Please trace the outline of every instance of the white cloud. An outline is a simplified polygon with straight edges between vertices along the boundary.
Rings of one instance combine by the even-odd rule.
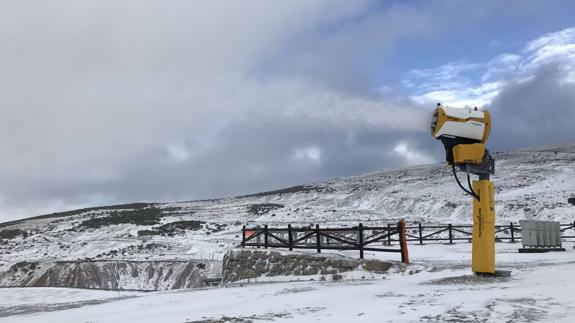
[[[551,46],[563,46],[567,44],[573,44],[575,41],[575,27],[571,27],[560,31],[546,34],[536,39],[531,41],[526,45],[525,50],[528,52],[536,52],[542,49],[547,48]]]
[[[528,43],[525,50],[527,56],[526,70],[534,70],[543,65],[553,63],[558,63],[557,65],[564,74],[563,82],[575,83],[575,26],[555,33],[550,33]]]
[[[437,161],[431,156],[419,151],[413,147],[406,141],[401,141],[394,147],[393,151],[398,155],[404,159],[408,165],[412,165],[429,164]]]
[[[447,90],[440,90],[427,92],[421,95],[412,96],[412,99],[416,102],[423,105],[432,105],[438,102],[448,106],[463,107],[481,107],[489,104],[499,93],[505,82],[497,81],[498,82],[493,82],[481,84],[477,87],[459,88]]]
[[[465,78],[462,74],[477,70],[483,68],[483,64],[470,63],[464,62],[453,62],[435,68],[421,69],[414,69],[408,72],[408,77],[403,83],[416,90],[434,90],[446,87],[462,87],[470,83],[472,81]],[[417,80],[423,80],[426,82],[421,82]]]
[[[503,53],[486,62],[478,63],[459,62],[449,63],[435,68],[412,70],[403,83],[413,92],[412,99],[421,104],[429,104],[435,102],[455,106],[482,106],[489,105],[505,86],[510,82],[524,82],[532,79],[539,68],[547,64],[556,63],[563,73],[562,82],[575,82],[575,26],[553,33],[549,33],[527,43],[519,53]]]
[[[321,156],[322,158],[321,150],[317,147],[311,146],[309,147],[301,148],[297,148],[294,152],[292,156],[295,159],[301,161],[306,161],[314,163],[320,163],[321,161]]]
[[[184,162],[190,158],[190,153],[186,148],[186,147],[181,144],[177,144],[173,143],[167,146],[167,148],[168,158],[169,162],[177,163],[181,163]]]

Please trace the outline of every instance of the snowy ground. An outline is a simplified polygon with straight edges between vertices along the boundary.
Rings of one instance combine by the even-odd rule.
[[[390,273],[383,279],[360,278],[339,282],[306,281],[271,283],[256,283],[196,290],[144,293],[134,293],[44,288],[33,289],[27,288],[0,289],[0,322],[266,322],[472,322],[573,322],[575,318],[575,280],[571,275],[575,270],[575,251],[572,243],[566,243],[567,252],[539,254],[517,254],[520,244],[497,243],[497,261],[499,269],[512,270],[512,278],[487,279],[470,276],[471,244],[461,243],[453,245],[410,245],[410,254],[414,265],[403,272]],[[368,257],[395,260],[397,255],[370,253]]]
[[[98,290],[72,289],[70,288],[0,288],[0,319],[6,319],[7,316],[9,321],[16,321],[20,316],[33,313],[55,311],[74,308],[135,297],[141,295],[141,292],[114,292]]]

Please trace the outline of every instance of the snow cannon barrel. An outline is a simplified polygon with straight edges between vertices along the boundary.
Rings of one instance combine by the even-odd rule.
[[[436,110],[434,112],[431,127],[432,136],[436,139],[441,140],[446,150],[446,159],[449,164],[460,163],[466,162],[467,163],[481,162],[483,156],[484,146],[489,136],[491,127],[491,118],[488,110],[480,110],[476,108],[459,108],[445,107],[438,103]],[[457,149],[453,149],[458,145],[474,145],[471,153],[468,146],[466,151],[459,153]],[[454,159],[454,150],[456,154]],[[459,159],[458,152],[461,156]],[[468,159],[470,155],[472,159]]]

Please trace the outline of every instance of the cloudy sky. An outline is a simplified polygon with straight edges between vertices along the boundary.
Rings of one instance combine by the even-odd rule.
[[[175,201],[238,195],[354,174],[443,161],[443,147],[430,138],[428,119],[437,102],[454,106],[482,106],[492,110],[494,126],[489,147],[496,151],[575,140],[575,1],[347,1],[330,0],[254,1],[114,0],[85,1],[71,0],[0,0],[0,221],[80,207],[140,201]]]

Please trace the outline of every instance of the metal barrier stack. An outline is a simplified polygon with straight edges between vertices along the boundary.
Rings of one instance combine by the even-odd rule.
[[[552,251],[566,251],[562,246],[562,242],[561,227],[559,222],[549,221],[520,220],[522,242],[523,248],[519,248],[519,252],[524,253],[536,253]]]

